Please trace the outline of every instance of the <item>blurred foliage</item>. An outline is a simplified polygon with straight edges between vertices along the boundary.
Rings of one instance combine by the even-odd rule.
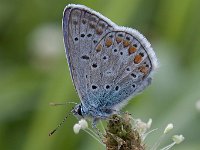
[[[53,0],[34,0],[30,1],[24,0],[0,0],[0,109],[0,149],[5,150],[19,149],[22,150],[87,149],[103,149],[103,147],[88,135],[82,132],[78,135],[74,134],[72,129],[73,125],[77,120],[73,117],[69,117],[63,127],[53,137],[48,137],[48,133],[53,128],[64,118],[66,112],[70,112],[71,106],[65,106],[57,108],[53,108],[48,105],[51,102],[80,101],[73,87],[65,57],[61,27],[62,13],[65,6],[70,3],[81,4],[85,5],[101,13],[109,18],[118,25],[128,26],[137,29],[147,37],[151,42],[160,62],[160,67],[155,74],[154,79],[151,86],[141,94],[134,98],[124,109],[133,114],[134,118],[140,118],[144,120],[153,119],[153,128],[158,128],[158,131],[152,134],[147,143],[152,143],[161,133],[166,124],[171,122],[175,124],[175,129],[163,143],[163,145],[170,142],[169,138],[174,134],[184,134],[185,140],[182,144],[175,147],[176,150],[195,150],[199,149],[200,130],[199,126],[200,122],[200,112],[195,106],[196,102],[200,99],[200,83],[199,79],[200,73],[200,30],[199,26],[200,22],[200,0],[184,0],[180,1],[168,0],[112,0],[108,1],[104,0],[89,0],[85,1],[77,0],[72,0],[68,1],[64,0],[57,1]]]

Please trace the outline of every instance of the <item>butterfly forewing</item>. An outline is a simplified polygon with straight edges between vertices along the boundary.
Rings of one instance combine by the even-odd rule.
[[[67,7],[64,12],[63,23],[63,29],[66,52],[71,73],[76,89],[81,99],[81,100],[95,98],[93,97],[97,97],[91,93],[92,94],[89,94],[91,90],[92,86],[92,82],[93,80],[91,71],[92,67],[95,68],[94,60],[92,56],[94,56],[94,49],[103,36],[107,33],[111,31],[112,27],[105,21],[103,20],[98,16],[89,11],[90,10],[83,9],[79,7]],[[94,88],[98,85],[93,85],[94,92],[95,94],[95,90]],[[99,71],[96,72],[100,73]]]

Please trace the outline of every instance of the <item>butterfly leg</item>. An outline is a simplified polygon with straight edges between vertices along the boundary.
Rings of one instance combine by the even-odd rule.
[[[102,108],[102,112],[103,111],[106,113],[111,114],[109,115],[116,114],[122,114],[126,113],[119,110],[113,109],[109,107],[104,106],[104,108]]]
[[[101,140],[103,139],[103,137],[102,139],[103,135],[101,131],[97,128],[97,123],[98,119],[96,118],[94,118],[92,122],[92,127]]]

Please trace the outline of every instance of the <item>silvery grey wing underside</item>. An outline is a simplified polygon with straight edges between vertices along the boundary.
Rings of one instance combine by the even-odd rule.
[[[156,57],[148,42],[140,33],[133,29],[121,27],[118,26],[100,14],[82,5],[70,5],[64,10],[63,23],[63,30],[66,52],[70,69],[74,84],[81,100],[84,105],[91,105],[95,107],[112,107],[121,104],[143,89],[150,84],[150,75],[156,66]]]

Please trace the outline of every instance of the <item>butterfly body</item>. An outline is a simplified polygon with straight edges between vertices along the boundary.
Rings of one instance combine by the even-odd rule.
[[[151,75],[157,66],[157,59],[154,52],[146,38],[137,31],[133,29],[118,26],[108,19],[100,14],[84,6],[71,4],[66,7],[63,16],[63,30],[66,53],[71,74],[73,81],[81,101],[82,102],[75,107],[72,112],[76,115],[84,117],[90,117],[96,119],[103,119],[108,117],[120,109],[134,96],[145,89],[151,82]]]

